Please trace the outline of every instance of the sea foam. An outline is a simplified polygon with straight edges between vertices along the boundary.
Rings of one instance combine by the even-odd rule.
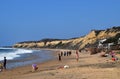
[[[10,48],[0,48],[0,61],[3,60],[4,56],[5,58],[6,56],[7,60],[11,60],[17,57],[20,57],[21,54],[32,53],[33,53],[33,50],[22,49]]]

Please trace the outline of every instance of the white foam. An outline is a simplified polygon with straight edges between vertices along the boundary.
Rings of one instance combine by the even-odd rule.
[[[15,49],[15,50],[11,52],[7,52],[3,53],[5,52],[0,53],[0,61],[3,60],[4,56],[5,57],[9,60],[11,60],[17,57],[20,57],[21,54],[32,53],[34,51],[32,50],[20,49]],[[8,49],[6,48],[4,48],[4,49]],[[3,48],[2,48],[2,49],[3,49]]]

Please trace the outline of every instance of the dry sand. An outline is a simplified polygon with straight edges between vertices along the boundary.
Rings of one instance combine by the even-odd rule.
[[[83,52],[79,54],[80,56],[78,63],[75,58],[75,53],[71,53],[73,54],[70,56],[62,57],[62,61],[61,62],[56,58],[55,60],[51,60],[43,63],[39,63],[38,65],[39,69],[37,71],[33,72],[31,71],[32,67],[30,66],[26,66],[17,68],[10,70],[6,70],[2,72],[0,72],[0,79],[119,79],[120,77],[120,61],[114,62],[109,59],[111,58],[105,57],[100,57],[100,54],[91,55],[87,52]],[[58,69],[59,67],[63,67],[64,65],[68,65],[70,67],[67,69],[63,69],[65,68]],[[54,54],[57,58],[57,54],[58,53]]]

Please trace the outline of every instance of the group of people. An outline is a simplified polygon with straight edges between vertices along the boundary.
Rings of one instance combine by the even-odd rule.
[[[60,51],[62,52],[58,53],[58,60],[61,61],[62,60],[62,56],[69,56],[73,53],[70,51]],[[79,50],[76,50],[75,52],[76,56],[76,60],[78,63],[79,57]]]
[[[109,53],[113,61],[115,61],[119,59],[116,57],[116,53],[114,51],[110,51],[110,53]]]
[[[105,51],[103,52],[102,50],[101,55],[103,57],[108,57],[113,61],[114,61],[118,60],[118,56],[117,58],[115,51],[111,50],[106,53]]]
[[[63,59],[60,57],[65,56],[69,56],[73,53],[70,51],[60,51],[60,53],[58,53],[58,60],[61,61]]]
[[[60,54],[62,56],[69,56],[73,53],[70,51],[61,51]]]
[[[3,71],[1,70],[6,69],[6,66],[7,60],[5,56],[3,62],[4,63],[0,62],[0,71]]]
[[[62,60],[61,57],[64,56],[69,56],[73,53],[70,51],[60,51],[62,52],[58,53],[58,60],[61,61]],[[6,66],[7,60],[5,56],[3,62],[0,62],[0,71],[2,71],[6,69]],[[32,71],[36,71],[38,68],[37,64],[32,64]],[[79,58],[79,52],[80,51],[76,50],[76,59],[78,62]]]

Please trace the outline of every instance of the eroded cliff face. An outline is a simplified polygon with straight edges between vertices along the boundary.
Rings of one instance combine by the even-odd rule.
[[[105,30],[92,30],[90,33],[83,37],[73,39],[63,40],[57,40],[49,41],[51,40],[46,41],[42,40],[44,41],[39,41],[25,42],[18,43],[13,46],[13,47],[18,48],[57,48],[72,49],[81,49],[85,47],[85,46],[89,44],[93,44],[97,42],[99,40],[107,38],[113,37],[117,34],[120,33],[120,27],[115,27]]]

